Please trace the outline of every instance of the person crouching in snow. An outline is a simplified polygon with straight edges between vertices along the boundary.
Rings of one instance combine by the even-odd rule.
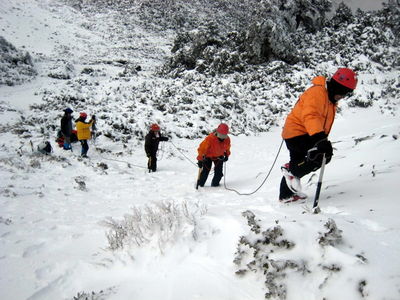
[[[228,137],[229,129],[228,125],[224,123],[221,123],[216,130],[215,130],[204,139],[199,146],[197,159],[198,161],[198,165],[201,170],[200,175],[198,179],[198,185],[203,187],[207,179],[213,163],[214,163],[214,176],[211,183],[211,186],[219,186],[221,178],[223,177],[223,162],[226,162],[231,154],[230,149],[230,138]]]
[[[87,153],[89,149],[89,146],[87,141],[91,138],[91,132],[90,127],[95,124],[96,120],[94,114],[88,124],[86,121],[87,115],[85,112],[81,112],[79,117],[76,121],[77,137],[80,142],[82,146],[81,155],[81,157],[88,158]]]
[[[170,139],[167,137],[165,137],[161,135],[160,130],[160,126],[157,124],[153,124],[150,126],[150,130],[148,133],[145,137],[145,151],[148,158],[148,166],[149,172],[156,172],[157,168],[157,153],[160,140],[161,141],[167,141]]]
[[[323,154],[326,158],[326,163],[329,163],[333,154],[333,149],[328,137],[332,127],[337,107],[337,102],[341,99],[351,94],[357,86],[357,78],[355,72],[347,68],[339,68],[329,80],[322,76],[315,77],[312,81],[313,86],[309,88],[303,93],[290,113],[287,117],[283,130],[282,135],[290,154],[290,162],[281,167],[283,174],[280,186],[280,191],[279,200],[282,202],[291,202],[307,198],[301,191],[300,178],[311,172],[318,170],[322,166]]]

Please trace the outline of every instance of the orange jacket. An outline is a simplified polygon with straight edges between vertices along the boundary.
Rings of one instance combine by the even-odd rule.
[[[90,127],[92,126],[93,122],[93,120],[92,120],[88,123],[83,122],[80,120],[79,119],[76,123],[77,135],[78,140],[87,140],[91,138],[91,134]]]
[[[199,146],[197,160],[203,160],[204,157],[215,159],[220,156],[224,156],[225,155],[229,156],[230,154],[230,138],[228,137],[221,142],[214,133],[211,133],[203,140]]]
[[[328,97],[328,92],[326,88],[326,78],[322,76],[317,76],[312,81],[313,86],[309,88],[300,96],[298,101],[288,116],[285,123],[282,134],[283,139],[287,139],[307,134],[310,136],[323,131],[328,135],[330,131],[334,121],[337,106],[330,101]]]

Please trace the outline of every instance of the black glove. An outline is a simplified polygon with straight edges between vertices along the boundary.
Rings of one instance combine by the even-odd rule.
[[[320,132],[311,136],[310,136],[312,144],[314,144],[314,147],[309,150],[308,151],[307,157],[308,159],[313,161],[317,159],[321,159],[321,154],[325,154],[325,156],[329,161],[333,154],[333,149],[331,143],[327,138],[327,136],[324,132]]]
[[[325,139],[319,142],[315,145],[317,148],[318,152],[323,153],[325,153],[326,158],[327,157],[331,157],[333,154],[333,149],[330,141]]]
[[[202,168],[203,166],[203,161],[202,160],[198,160],[197,164],[199,168]]]
[[[96,119],[95,115],[92,115],[92,119],[95,120],[96,120]]]
[[[226,162],[228,161],[229,157],[228,156],[224,156],[223,161]]]
[[[311,143],[314,147],[318,146],[316,144],[323,140],[327,140],[327,136],[328,137],[325,133],[325,132],[322,131],[322,132],[317,133],[311,136],[310,135],[311,141]]]
[[[146,153],[147,157],[150,158],[152,156],[148,153]]]

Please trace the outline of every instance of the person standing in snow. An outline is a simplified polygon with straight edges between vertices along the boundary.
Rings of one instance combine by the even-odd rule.
[[[231,153],[230,150],[231,143],[230,142],[230,138],[228,137],[229,129],[228,125],[222,122],[218,127],[203,140],[199,146],[198,150],[197,163],[200,170],[200,175],[198,179],[198,185],[203,187],[207,179],[213,163],[214,163],[214,176],[211,183],[211,186],[219,186],[221,178],[223,177],[223,163],[227,161]]]
[[[157,153],[160,140],[161,141],[167,141],[170,139],[167,137],[165,137],[161,135],[160,130],[160,126],[157,124],[153,124],[150,126],[150,130],[148,133],[145,137],[145,151],[148,158],[148,166],[149,172],[156,172],[157,168]]]
[[[71,150],[71,137],[73,128],[72,121],[72,109],[68,108],[64,110],[64,114],[62,118],[61,119],[61,132],[64,139],[63,145],[63,149],[66,150]]]
[[[307,198],[301,191],[300,178],[311,172],[318,170],[322,164],[323,155],[325,155],[328,164],[333,154],[333,149],[331,143],[328,139],[334,120],[338,101],[352,93],[356,87],[357,83],[357,78],[356,74],[353,70],[346,68],[339,68],[329,80],[322,76],[315,77],[312,81],[313,86],[307,89],[301,96],[287,118],[283,128],[282,135],[290,154],[290,162],[281,167],[283,174],[280,186],[280,191],[279,200],[282,202],[291,202]]]
[[[91,129],[90,131],[91,126],[95,124],[96,120],[94,114],[88,124],[86,121],[87,115],[85,112],[81,112],[79,117],[76,121],[77,137],[80,142],[82,146],[81,155],[81,157],[88,158],[87,153],[89,149],[89,146],[87,141],[91,138]]]

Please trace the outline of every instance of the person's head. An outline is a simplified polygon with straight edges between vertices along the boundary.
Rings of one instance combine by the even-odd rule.
[[[218,138],[223,140],[227,138],[229,132],[229,128],[227,124],[223,123],[221,123],[217,128],[215,133]]]
[[[87,114],[85,112],[81,112],[79,117],[84,120],[87,118]]]
[[[329,98],[331,102],[335,103],[341,99],[347,96],[352,94],[355,89],[357,85],[357,77],[356,73],[352,70],[347,68],[339,68],[334,74],[331,79],[327,82],[327,86]]]
[[[159,132],[160,130],[160,126],[157,124],[155,123],[150,126],[150,130],[154,132]]]
[[[73,112],[71,108],[66,108],[64,111],[65,114],[72,114]]]

